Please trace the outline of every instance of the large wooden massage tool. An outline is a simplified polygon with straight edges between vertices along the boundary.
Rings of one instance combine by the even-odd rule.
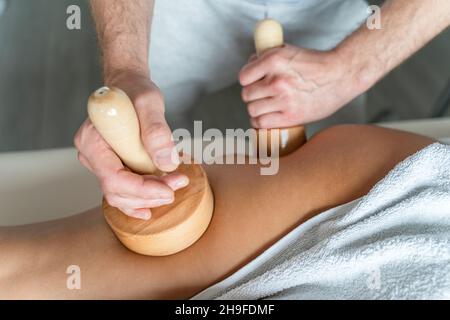
[[[152,218],[148,220],[141,220],[127,216],[118,209],[109,205],[106,200],[103,200],[103,212],[107,222],[121,242],[132,251],[145,255],[156,256],[163,256],[173,254],[185,249],[197,241],[207,229],[212,217],[214,205],[213,194],[204,171],[199,164],[181,164],[177,170],[189,177],[189,185],[175,192],[175,199],[173,203],[168,205],[152,208]],[[91,122],[128,168],[137,173],[160,175],[165,174],[157,170],[141,142],[139,122],[134,108],[131,101],[123,91],[117,88],[104,87],[97,90],[89,97],[88,106],[88,111]],[[280,148],[279,155],[287,155],[299,147],[306,141],[304,127],[299,126],[290,128],[263,130],[259,130],[258,139],[267,139],[266,147],[270,148],[270,130],[279,130]],[[255,34],[255,42],[258,54],[268,49],[283,45],[283,31],[281,25],[273,20],[263,20],[258,24]]]
[[[271,153],[271,136],[278,138],[279,153],[280,157],[289,154],[297,149],[306,142],[305,130],[304,126],[297,126],[293,127],[276,129],[259,129],[257,136],[259,140],[264,139],[265,143],[258,142],[259,147],[261,145],[267,146],[269,156]],[[254,37],[257,55],[261,55],[267,50],[283,46],[284,42],[283,29],[281,25],[276,21],[272,19],[266,19],[259,22],[256,27]]]
[[[168,205],[152,208],[152,216],[150,220],[141,220],[127,216],[118,209],[109,205],[107,201],[103,200],[103,212],[107,222],[123,245],[137,253],[153,256],[163,256],[176,253],[188,247],[198,240],[206,230],[211,220],[214,206],[213,194],[204,171],[199,164],[181,164],[177,170],[189,178],[189,185],[175,192],[175,199],[173,203]],[[139,122],[134,108],[131,101],[123,91],[117,88],[103,87],[94,92],[90,97],[88,103],[88,111],[91,122],[128,168],[137,173],[160,175],[164,173],[158,171],[144,148],[140,136]]]

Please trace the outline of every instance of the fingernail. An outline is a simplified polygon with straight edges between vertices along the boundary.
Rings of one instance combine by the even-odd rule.
[[[186,187],[189,183],[189,179],[187,177],[183,177],[179,179],[173,184],[173,189],[176,190]]]
[[[168,199],[159,199],[152,201],[154,202],[154,206],[160,206],[172,203],[175,200],[172,198]]]
[[[134,217],[140,219],[145,220],[149,220],[151,218],[151,214],[148,212],[136,212],[134,215]]]
[[[160,168],[178,166],[180,161],[179,160],[179,156],[177,151],[176,148],[167,148],[161,150],[157,152],[155,156],[157,164]]]

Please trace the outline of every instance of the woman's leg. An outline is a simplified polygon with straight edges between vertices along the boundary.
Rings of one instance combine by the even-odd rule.
[[[274,176],[261,176],[258,167],[249,165],[234,166],[228,165],[207,167],[208,175],[215,194],[215,211],[211,224],[201,239],[185,251],[168,257],[145,257],[130,252],[121,245],[106,225],[98,208],[77,216],[53,222],[22,227],[0,229],[0,298],[187,298],[220,280],[248,262],[294,227],[316,214],[364,195],[399,162],[411,154],[431,143],[430,139],[406,133],[373,127],[355,126],[342,126],[329,129],[317,135],[298,151],[281,160],[279,173]],[[81,270],[81,290],[68,290],[66,286],[66,270],[69,265],[78,265]]]

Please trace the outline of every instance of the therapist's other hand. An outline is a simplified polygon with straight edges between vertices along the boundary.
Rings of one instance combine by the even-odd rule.
[[[122,162],[93,126],[88,118],[79,129],[74,140],[80,162],[94,174],[98,179],[106,200],[111,205],[118,208],[128,216],[148,220],[151,216],[150,208],[172,203],[174,199],[174,191],[186,186],[189,182],[187,177],[178,173],[171,173],[162,177],[157,177],[150,175],[139,175],[132,172],[123,166]],[[162,94],[155,84],[147,77],[133,74],[122,74],[107,82],[107,85],[115,86],[123,90],[128,94],[134,105],[140,122],[142,142],[156,166],[162,171],[170,172],[176,169],[179,163],[179,158],[175,148],[170,129],[164,117],[164,103]]]
[[[353,67],[351,61],[347,61],[335,51],[324,52],[300,48],[288,44],[282,47],[269,50],[260,56],[252,56],[247,64],[242,69],[239,75],[239,81],[243,87],[242,97],[247,106],[252,126],[256,128],[281,128],[310,123],[327,117],[349,102],[365,90],[364,84],[360,82],[356,76],[357,70],[352,70]]]

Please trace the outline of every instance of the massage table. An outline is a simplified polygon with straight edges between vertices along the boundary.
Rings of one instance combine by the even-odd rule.
[[[0,153],[0,226],[8,226],[40,222],[60,218],[82,212],[88,209],[98,206],[102,197],[101,191],[95,177],[83,167],[79,163],[77,159],[77,151],[73,148],[50,150]],[[428,136],[445,142],[450,143],[450,118],[439,118],[437,119],[430,119],[377,124],[381,126],[408,131]]]

